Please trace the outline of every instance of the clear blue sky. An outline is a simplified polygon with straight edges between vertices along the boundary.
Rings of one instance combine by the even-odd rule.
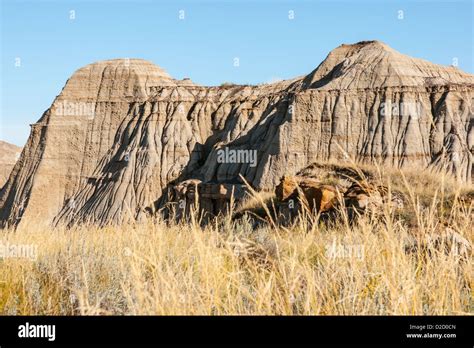
[[[473,73],[473,0],[445,1],[308,1],[288,0],[236,1],[210,0],[168,1],[88,0],[76,1],[54,0],[25,1],[1,0],[1,78],[0,139],[23,146],[29,134],[29,124],[35,122],[48,107],[73,72],[80,67],[98,60],[124,57],[149,59],[176,78],[190,77],[194,82],[205,85],[216,85],[228,81],[239,83],[259,83],[281,78],[286,79],[309,73],[325,58],[329,51],[341,44],[373,39],[381,40],[400,52],[444,65],[450,65],[456,57],[461,69]],[[240,59],[240,67],[233,66],[235,56]],[[15,67],[15,58],[21,58],[21,67]],[[184,10],[185,19],[179,19],[180,10]],[[404,19],[399,19],[399,9],[403,11]],[[294,11],[294,19],[289,19],[289,11]],[[75,19],[70,19],[71,10],[75,11]]]

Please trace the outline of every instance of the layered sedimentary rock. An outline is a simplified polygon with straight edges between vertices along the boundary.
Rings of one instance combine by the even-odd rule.
[[[241,184],[240,175],[257,189],[273,189],[283,174],[293,174],[315,160],[337,159],[375,162],[401,167],[411,166],[443,168],[464,181],[471,181],[474,140],[473,120],[474,106],[474,76],[453,67],[445,67],[403,55],[377,41],[338,46],[310,75],[267,85],[206,87],[195,85],[189,80],[175,80],[154,64],[139,59],[120,59],[91,64],[74,73],[52,105],[32,127],[30,137],[20,159],[0,196],[0,224],[7,225],[40,220],[49,223],[119,223],[136,219],[165,205],[172,185],[191,178],[206,183]]]
[[[19,157],[21,152],[21,148],[17,146],[0,140],[0,190],[7,180],[14,165]]]

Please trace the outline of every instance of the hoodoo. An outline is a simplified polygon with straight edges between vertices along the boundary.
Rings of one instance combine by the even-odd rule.
[[[448,171],[463,181],[471,181],[474,144],[474,76],[453,67],[446,67],[406,56],[377,41],[370,41],[336,47],[315,70],[305,77],[258,86],[237,86],[205,87],[196,85],[189,80],[176,80],[152,63],[137,59],[119,59],[94,63],[75,72],[51,106],[32,127],[30,136],[21,157],[0,194],[0,225],[15,225],[29,221],[52,223],[119,223],[138,219],[143,213],[161,207],[172,185],[190,179],[221,185],[240,184],[240,175],[257,189],[273,189],[282,175],[295,173],[313,161],[333,159],[383,163],[395,167],[417,166],[421,168],[433,167]],[[257,153],[256,163],[217,160],[220,149]]]

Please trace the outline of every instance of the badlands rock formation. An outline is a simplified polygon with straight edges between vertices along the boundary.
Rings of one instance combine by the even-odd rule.
[[[0,140],[0,190],[7,180],[13,167],[20,156],[21,148],[16,146]]]
[[[474,76],[453,67],[446,67],[406,56],[377,41],[338,46],[311,74],[301,78],[266,85],[206,87],[195,85],[189,80],[176,80],[151,62],[135,59],[109,60],[88,65],[75,72],[51,106],[31,128],[31,135],[19,161],[0,195],[0,224],[4,226],[35,221],[50,223],[119,223],[137,219],[164,206],[174,185],[185,180],[196,179],[204,183],[240,183],[240,174],[257,189],[273,189],[283,174],[293,174],[313,161],[332,159],[375,162],[401,167],[411,166],[443,168],[465,181],[471,181],[474,140],[473,120],[474,104]],[[248,158],[234,155],[241,149]],[[235,156],[221,157],[223,150]],[[251,162],[252,153],[257,159]]]

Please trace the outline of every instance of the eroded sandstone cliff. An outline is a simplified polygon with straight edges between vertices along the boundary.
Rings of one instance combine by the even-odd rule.
[[[403,55],[376,40],[337,47],[310,75],[292,80],[257,86],[236,86],[206,87],[196,85],[188,80],[175,80],[154,64],[139,59],[119,59],[91,64],[74,73],[52,105],[32,128],[30,137],[21,158],[0,196],[0,221],[2,225],[41,220],[47,223],[119,223],[139,218],[146,211],[153,211],[165,204],[170,185],[188,179],[198,179],[204,182],[238,183],[240,174],[257,189],[272,188],[283,174],[293,174],[315,160],[335,159],[378,162],[401,167],[412,166],[444,168],[463,181],[471,181],[474,143],[474,76],[453,67],[445,67]],[[223,149],[256,153],[256,162],[219,158]]]

